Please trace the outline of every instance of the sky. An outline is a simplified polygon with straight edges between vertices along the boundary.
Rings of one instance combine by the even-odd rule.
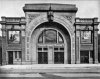
[[[98,17],[99,22],[100,20],[100,1],[98,0],[0,0],[0,22],[1,20],[1,16],[12,17],[21,17],[25,16],[25,14],[23,10],[24,5],[26,4],[30,4],[34,3],[32,4],[37,3],[53,3],[68,4],[76,4],[76,6],[78,9],[77,14],[76,12],[76,17],[85,18],[91,18]],[[98,27],[100,30],[100,23]],[[1,35],[1,30],[0,32],[0,37]],[[1,24],[0,27],[1,29]],[[100,31],[99,32],[100,34]]]

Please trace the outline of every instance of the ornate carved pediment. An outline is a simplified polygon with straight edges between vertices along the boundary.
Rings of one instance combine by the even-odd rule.
[[[34,19],[40,15],[41,14],[29,14],[28,16],[29,20],[28,18],[28,23],[29,23]]]

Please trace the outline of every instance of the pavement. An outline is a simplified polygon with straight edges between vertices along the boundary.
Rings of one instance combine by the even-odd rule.
[[[72,78],[76,79],[74,78],[79,79],[100,79],[100,64],[79,64],[75,65],[77,64],[65,65],[57,65],[59,64],[53,65],[55,64],[51,65],[52,64],[48,65],[40,65],[34,64],[36,65],[8,65],[0,66],[0,79],[16,79],[14,78],[23,79],[32,79],[30,78],[35,79],[74,79]]]
[[[43,68],[41,69],[46,68],[89,68],[96,67],[96,68],[100,67],[100,64],[34,64],[32,65],[6,65],[0,66],[0,69],[11,69],[9,68],[14,69],[35,69],[33,68],[37,69],[35,68],[39,69],[37,68]]]
[[[3,74],[0,75],[0,79],[100,79],[100,74],[73,74],[59,73],[53,73],[55,74],[49,73],[36,73],[32,74],[5,74],[7,75]]]
[[[75,77],[73,78],[78,77],[100,77],[100,74],[95,73],[89,74],[91,73],[34,73],[32,74],[0,74],[0,77],[39,77],[39,78],[48,76],[59,77]]]

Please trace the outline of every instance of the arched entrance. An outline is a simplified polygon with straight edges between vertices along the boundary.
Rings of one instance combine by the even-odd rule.
[[[32,34],[31,42],[32,48],[33,49],[35,49],[31,52],[35,55],[31,55],[34,56],[36,55],[36,59],[37,64],[60,64],[71,63],[71,43],[70,36],[67,30],[60,24],[55,22],[49,23],[50,22],[47,22],[43,23],[38,26],[37,27]],[[35,53],[36,51],[36,54]]]

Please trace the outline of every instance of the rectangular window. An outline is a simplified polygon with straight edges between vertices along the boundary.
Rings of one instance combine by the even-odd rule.
[[[81,43],[92,43],[92,32],[90,31],[81,31]]]
[[[21,35],[20,31],[16,30],[12,31],[13,30],[9,30],[8,33],[8,43],[20,43],[20,33]]]

